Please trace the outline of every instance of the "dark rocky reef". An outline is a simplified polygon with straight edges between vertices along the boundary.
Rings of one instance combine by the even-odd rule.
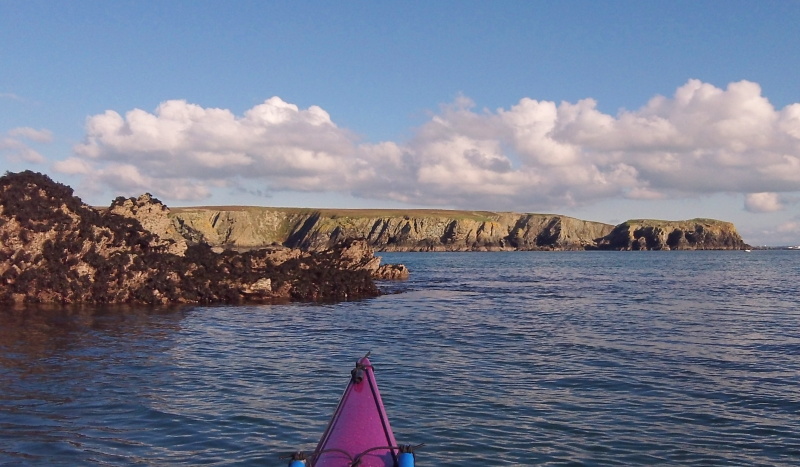
[[[148,195],[135,199],[117,198],[107,210],[96,210],[81,202],[70,187],[55,182],[45,175],[28,171],[0,177],[0,303],[156,304],[269,302],[290,300],[309,301],[336,301],[378,296],[380,292],[372,278],[408,277],[404,266],[381,265],[372,248],[363,240],[347,239],[324,250],[309,252],[284,248],[261,249],[244,252],[226,251],[216,252],[206,243],[189,244],[173,231],[168,208]],[[140,219],[153,230],[144,228]]]

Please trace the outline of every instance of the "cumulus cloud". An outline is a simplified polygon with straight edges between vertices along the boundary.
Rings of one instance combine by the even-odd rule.
[[[38,143],[50,143],[52,140],[52,134],[49,130],[43,129],[35,129],[28,127],[18,127],[7,131],[5,135],[0,135],[0,154],[4,154],[5,158],[12,162],[24,162],[36,164],[45,162],[45,158],[37,151],[30,146],[29,142]]]
[[[343,163],[356,149],[350,132],[337,128],[324,110],[315,106],[305,110],[274,97],[238,116],[226,109],[206,108],[180,100],[164,101],[153,114],[136,108],[123,116],[111,110],[87,119],[85,142],[75,147],[75,157],[56,165],[57,170],[71,171],[82,170],[118,189],[126,188],[123,183],[127,173],[139,184],[165,198],[196,199],[209,195],[209,187],[227,183],[237,178],[256,179],[266,183],[273,190],[289,189],[314,190],[329,186],[342,176]]]
[[[83,175],[96,183],[121,189],[139,187],[166,199],[198,199],[208,195],[213,188],[250,180],[266,193],[277,190],[333,192],[419,204],[490,209],[533,210],[582,205],[609,198],[658,199],[718,193],[747,193],[745,209],[761,212],[780,209],[787,203],[780,193],[800,192],[800,103],[776,110],[753,81],[732,82],[724,89],[691,79],[670,97],[656,96],[638,110],[624,110],[613,116],[600,111],[594,99],[558,103],[524,98],[508,108],[480,111],[466,96],[442,107],[406,141],[371,144],[360,142],[353,133],[336,125],[325,110],[315,106],[302,109],[275,96],[237,116],[227,109],[205,108],[179,99],[162,103],[153,113],[134,108],[123,115],[111,110],[87,119],[85,141],[76,147],[74,157],[56,164],[57,171]]]
[[[761,192],[763,193],[755,193],[747,194],[745,200],[745,207],[747,211],[758,213],[781,211],[785,208],[785,205],[778,193]]]

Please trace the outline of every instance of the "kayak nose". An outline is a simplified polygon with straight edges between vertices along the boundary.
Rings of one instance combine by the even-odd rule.
[[[364,372],[365,368],[371,365],[368,358],[371,352],[370,350],[364,357],[360,359],[356,362],[355,367],[351,372],[351,378],[353,382],[357,384],[362,382],[364,378]]]
[[[364,368],[359,366],[358,366],[351,371],[352,381],[357,384],[362,382],[364,377]]]

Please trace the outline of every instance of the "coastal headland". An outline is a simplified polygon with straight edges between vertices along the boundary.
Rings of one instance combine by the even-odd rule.
[[[352,210],[250,207],[231,206],[227,207],[172,208],[170,215],[176,228],[184,238],[206,242],[217,247],[247,249],[275,245],[312,250],[327,248],[345,239],[362,238],[377,251],[531,251],[546,250],[565,251],[588,250],[732,250],[749,248],[732,223],[713,219],[697,219],[674,221],[638,219],[615,225],[583,220],[561,215],[501,212],[433,210]]]
[[[381,295],[374,279],[407,279],[409,272],[403,265],[381,265],[375,251],[431,251],[728,250],[749,248],[730,223],[706,218],[679,221],[631,220],[615,226],[558,215],[436,210],[344,210],[252,207],[202,207],[170,209],[147,193],[136,198],[117,197],[108,208],[92,208],[81,201],[68,186],[54,182],[45,175],[29,171],[0,176],[0,303],[120,303],[145,304],[270,302],[279,301],[341,301]]]

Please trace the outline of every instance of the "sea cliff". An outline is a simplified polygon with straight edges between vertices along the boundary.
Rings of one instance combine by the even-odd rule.
[[[628,250],[735,250],[751,248],[741,238],[732,223],[711,219],[704,218],[680,221],[644,220],[645,219],[630,220],[618,225],[607,235],[598,241],[598,248],[603,249]]]
[[[710,219],[698,219],[675,221],[645,220],[631,220],[616,226],[559,215],[499,212],[430,210],[348,210],[249,207],[197,207],[173,209],[171,215],[177,230],[186,238],[225,248],[256,248],[268,245],[280,245],[307,250],[327,248],[343,239],[364,238],[376,251],[520,251],[543,250],[661,250],[740,249],[748,248],[731,223]]]

